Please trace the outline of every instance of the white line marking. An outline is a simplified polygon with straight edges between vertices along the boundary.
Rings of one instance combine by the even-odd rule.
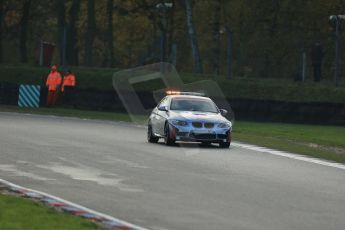
[[[8,186],[19,189],[22,189],[39,194],[46,197],[57,200],[58,201],[69,205],[74,207],[85,211],[90,213],[104,218],[118,223],[134,229],[137,230],[148,230],[148,229],[141,227],[135,225],[127,222],[110,216],[93,210],[80,205],[74,203],[55,196],[42,192],[24,187],[17,185],[2,179],[0,179],[0,183],[2,183]]]
[[[345,165],[340,163],[333,162],[317,158],[309,157],[309,156],[292,153],[287,152],[268,148],[249,144],[245,144],[240,142],[236,142],[232,141],[231,146],[238,147],[254,151],[272,154],[273,155],[285,157],[292,159],[321,165],[345,170]],[[136,127],[141,128],[145,128],[146,130],[146,126],[140,125],[136,125]]]
[[[317,158],[309,157],[309,156],[292,153],[287,152],[268,148],[249,144],[245,144],[240,142],[236,142],[232,141],[231,146],[238,147],[254,151],[272,154],[273,155],[285,157],[292,159],[316,164],[345,170],[345,165],[340,163],[333,162]],[[134,125],[138,128],[146,129],[147,127],[148,126],[140,125]]]
[[[231,145],[235,147],[238,147],[250,150],[255,151],[272,154],[273,155],[285,157],[296,160],[312,163],[335,168],[345,170],[345,166],[344,164],[332,162],[320,159],[292,153],[267,148],[254,145],[246,144],[237,142],[233,142]]]
[[[332,161],[323,160],[318,158],[314,158],[303,155],[277,150],[267,148],[254,145],[246,144],[232,141],[231,146],[233,146],[238,147],[255,151],[267,153],[278,156],[286,157],[292,159],[306,162],[313,163],[325,166],[327,166],[339,169],[345,169],[345,165],[340,163],[330,162]],[[148,126],[142,125],[140,125],[122,121],[117,122],[115,121],[109,121],[107,122],[118,124],[126,124],[130,126],[139,128],[144,129]],[[3,113],[21,115],[21,113],[9,112],[0,112],[0,114]],[[54,116],[56,117],[63,118],[75,118],[73,117]],[[46,116],[44,115],[27,114],[25,115],[40,116]],[[96,121],[102,121],[100,120],[93,120]],[[76,118],[74,119],[79,119],[80,121],[80,118]]]

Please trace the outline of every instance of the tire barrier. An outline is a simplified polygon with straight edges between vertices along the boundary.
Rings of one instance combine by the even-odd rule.
[[[40,86],[38,85],[20,85],[19,90],[18,105],[19,107],[23,107],[38,108],[40,104]]]

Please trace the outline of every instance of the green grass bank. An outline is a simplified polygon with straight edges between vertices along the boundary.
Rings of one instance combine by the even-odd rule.
[[[0,193],[0,229],[7,230],[45,230],[49,229],[60,230],[92,230],[101,229],[100,227],[90,221],[74,216],[58,212],[56,210],[47,207],[42,204],[35,202],[31,200],[18,197],[10,195],[5,195]]]

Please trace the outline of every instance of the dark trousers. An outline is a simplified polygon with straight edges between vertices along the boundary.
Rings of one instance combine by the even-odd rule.
[[[74,87],[70,86],[66,86],[64,87],[63,98],[63,104],[66,105],[74,106]]]
[[[50,90],[48,91],[47,100],[47,106],[54,106],[56,103],[58,99],[58,94],[60,93],[56,90]]]
[[[321,80],[321,74],[322,76],[321,69],[321,65],[317,64],[315,65],[313,65],[314,73],[314,81],[316,82],[320,82]]]

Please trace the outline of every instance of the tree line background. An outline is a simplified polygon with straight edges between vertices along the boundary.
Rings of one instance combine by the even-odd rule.
[[[334,69],[334,30],[328,19],[330,15],[345,13],[345,0],[194,0],[171,0],[173,7],[166,11],[166,23],[162,21],[163,13],[157,9],[156,5],[168,1],[152,0],[57,0],[51,1],[37,0],[0,0],[0,63],[37,63],[40,40],[56,43],[54,63],[61,63],[63,39],[66,32],[66,61],[69,66],[86,66],[127,68],[160,61],[161,38],[162,30],[166,36],[166,51],[167,61],[173,61],[175,55],[177,69],[181,71],[219,75],[224,75],[227,70],[228,35],[231,34],[231,56],[234,76],[243,77],[278,78],[294,78],[300,73],[303,51],[307,52],[308,76],[312,75],[309,55],[312,45],[316,42],[320,42],[325,50],[324,69],[324,77],[331,79]],[[342,51],[341,60],[345,57]],[[341,41],[345,40],[342,34]]]

